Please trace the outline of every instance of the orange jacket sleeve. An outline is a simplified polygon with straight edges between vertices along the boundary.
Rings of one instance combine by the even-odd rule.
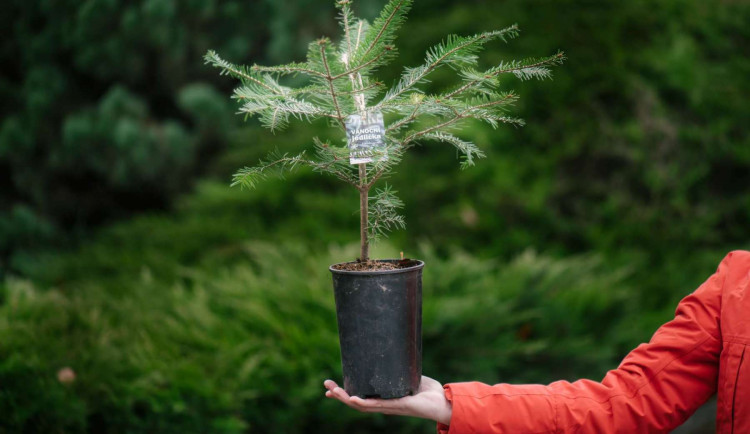
[[[692,294],[684,298],[677,307],[675,318],[658,329],[648,344],[642,344],[626,356],[618,368],[608,372],[601,382],[582,380],[574,382],[559,381],[548,385],[517,385],[501,384],[491,386],[476,382],[445,384],[445,393],[453,408],[450,426],[438,424],[439,433],[511,433],[515,434],[570,433],[649,433],[668,432],[683,422],[716,391],[721,340],[719,319],[723,284],[732,252],[722,262],[716,272]]]

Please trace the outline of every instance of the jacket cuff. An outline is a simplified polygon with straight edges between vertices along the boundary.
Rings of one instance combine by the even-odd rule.
[[[536,385],[514,385],[502,384],[491,386],[475,382],[468,383],[454,383],[444,385],[445,395],[452,405],[451,425],[438,424],[437,429],[439,434],[478,433],[512,433],[517,434],[549,431],[554,432],[556,428],[554,399],[546,386]]]
[[[437,430],[438,434],[451,434],[450,427],[452,425],[452,423],[455,412],[455,407],[453,404],[453,395],[449,384],[444,384],[444,391],[446,399],[451,403],[453,409],[452,410],[451,421],[451,425],[447,425],[439,422],[437,424]]]

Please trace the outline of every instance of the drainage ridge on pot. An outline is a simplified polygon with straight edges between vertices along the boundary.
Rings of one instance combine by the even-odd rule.
[[[384,399],[397,398],[417,393],[422,375],[422,272],[424,262],[413,259],[408,267],[390,270],[357,271],[339,270],[335,268],[338,264],[333,265],[328,269],[332,272],[340,342],[344,388],[349,395],[365,398],[375,397]],[[377,261],[399,263],[398,259]]]

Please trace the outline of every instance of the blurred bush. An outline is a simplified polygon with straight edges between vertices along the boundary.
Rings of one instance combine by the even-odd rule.
[[[173,280],[153,277],[159,270],[145,265],[137,275],[116,272],[109,276],[85,276],[50,291],[23,280],[8,280],[2,289],[0,317],[0,411],[4,416],[0,428],[12,433],[63,430],[67,432],[158,432],[163,433],[234,432],[433,432],[430,422],[360,415],[322,398],[322,379],[341,378],[335,312],[327,264],[355,255],[357,246],[308,249],[295,244],[281,245],[246,241],[238,244],[244,263],[220,268],[194,267],[174,270]],[[627,296],[621,273],[605,269],[595,257],[553,260],[528,252],[507,265],[458,252],[445,259],[438,259],[427,245],[419,255],[427,261],[425,280],[425,372],[443,380],[475,379],[517,381],[544,381],[590,373],[602,375],[617,354],[609,337],[623,318]],[[59,371],[70,367],[76,378],[58,379]],[[381,244],[380,252],[393,250]]]
[[[7,268],[12,254],[71,239],[91,226],[149,208],[165,208],[176,194],[188,190],[194,177],[202,171],[202,163],[222,148],[230,129],[237,124],[231,102],[205,80],[215,80],[199,60],[208,47],[221,47],[234,57],[261,57],[264,43],[269,37],[264,21],[247,26],[242,17],[269,15],[271,2],[145,0],[134,2],[114,0],[31,2],[13,0],[5,3],[0,25],[6,31],[0,54],[3,72],[0,78],[0,177],[0,247],[0,269]]]

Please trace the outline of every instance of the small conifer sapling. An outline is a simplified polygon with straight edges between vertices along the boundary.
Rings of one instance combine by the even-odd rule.
[[[376,184],[392,173],[406,151],[423,141],[440,142],[454,146],[460,154],[462,169],[471,166],[485,154],[478,146],[457,136],[456,132],[472,118],[496,127],[502,124],[523,125],[523,120],[507,114],[508,109],[517,99],[515,92],[499,90],[499,76],[510,73],[521,80],[550,78],[552,66],[562,63],[564,56],[561,51],[548,57],[504,61],[483,71],[478,67],[478,54],[486,43],[498,40],[506,43],[520,34],[516,24],[500,30],[488,31],[469,36],[449,35],[426,52],[424,62],[418,66],[405,68],[399,80],[388,88],[374,77],[378,69],[396,58],[396,32],[404,22],[413,0],[389,0],[373,23],[354,17],[351,0],[338,0],[336,4],[342,35],[337,43],[323,37],[309,44],[306,61],[276,66],[239,66],[226,61],[212,50],[205,55],[205,61],[241,82],[232,95],[239,103],[239,111],[248,117],[257,115],[264,126],[280,131],[293,119],[308,121],[324,118],[342,133],[341,144],[333,144],[314,138],[311,150],[295,155],[276,151],[255,166],[242,168],[233,177],[232,185],[253,188],[266,177],[303,167],[333,176],[357,189],[360,199],[360,262],[370,266],[369,245],[372,240],[385,235],[391,229],[405,226],[404,218],[398,212],[403,205],[389,186],[373,189]],[[455,72],[456,84],[440,94],[428,94],[419,88],[433,72],[446,66]],[[283,84],[284,76],[305,76],[305,84],[294,88]],[[383,123],[383,114],[389,122]]]

